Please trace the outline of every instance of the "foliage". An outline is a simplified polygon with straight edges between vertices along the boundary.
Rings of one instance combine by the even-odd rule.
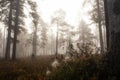
[[[39,21],[38,23],[39,19],[39,15],[38,15],[36,3],[31,1],[28,1],[28,2],[30,6],[32,11],[31,10],[30,14],[33,19],[32,22],[34,26],[33,31],[33,48],[32,57],[35,57],[36,55],[37,50],[36,52],[37,49],[37,37],[38,39],[37,35],[37,31],[38,27],[37,29],[38,25]]]
[[[49,80],[98,80],[101,69],[102,68],[100,62],[101,58],[100,60],[100,55],[93,55],[88,57],[82,56],[78,58],[75,58],[72,60],[66,63],[62,63],[60,67],[55,72],[49,76]]]
[[[77,46],[79,49],[79,54],[82,55],[87,55],[85,56],[89,55],[88,56],[94,53],[96,53],[96,49],[94,48],[97,48],[93,42],[87,42],[85,43],[80,43],[82,44],[78,43],[77,42]]]
[[[93,22],[94,23],[98,23],[99,20],[97,14],[98,16],[98,10],[96,0],[94,0],[93,8],[91,12],[90,10],[91,19]],[[104,9],[104,0],[99,0],[99,4],[101,17],[101,23],[104,27],[105,24],[105,20]]]
[[[45,47],[47,43],[47,28],[45,24],[42,26],[41,35],[41,42],[40,47],[45,48]]]
[[[0,19],[0,21],[4,23],[4,25],[8,26],[9,10],[10,5],[10,1],[8,0],[2,0],[0,3],[0,8],[1,6],[0,11],[0,16],[1,14]],[[19,28],[18,33],[22,32],[23,30],[23,32],[26,31],[25,26],[24,28],[24,23],[23,18],[27,17],[26,16],[23,11],[24,7],[23,9],[25,2],[24,0],[20,0],[20,3],[19,10],[20,8],[19,13],[20,13],[19,18]],[[12,23],[13,21],[12,27],[13,25],[12,30],[13,30],[15,25],[15,21],[16,17],[15,18],[16,12],[15,8],[16,10],[16,0],[13,0],[13,7],[12,8],[13,12],[12,15],[13,13],[12,18],[13,18]]]
[[[84,22],[86,21],[81,20],[79,27],[79,42],[82,43],[87,43],[93,41],[93,40],[95,37],[91,32],[91,28]]]
[[[48,80],[119,80],[119,76],[114,76],[111,70],[109,69],[104,60],[103,55],[99,54],[92,54],[94,55],[85,56],[81,56],[78,58],[74,58],[69,61],[62,63],[61,62],[61,66],[59,66],[55,71],[54,70],[52,74],[48,76]]]

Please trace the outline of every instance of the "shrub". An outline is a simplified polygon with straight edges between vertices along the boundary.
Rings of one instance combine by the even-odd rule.
[[[95,56],[91,56],[87,57],[81,56],[83,57],[78,58],[74,60],[72,60],[66,63],[62,63],[60,67],[59,66],[58,70],[54,71],[53,74],[52,73],[49,77],[49,80],[98,80],[100,71],[101,71],[100,59]]]

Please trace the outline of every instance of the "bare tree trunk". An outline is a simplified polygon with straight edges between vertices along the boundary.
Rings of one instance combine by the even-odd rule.
[[[98,20],[99,32],[100,42],[101,52],[103,55],[104,51],[103,40],[102,32],[101,19],[101,15],[100,11],[99,0],[97,0],[97,4],[98,12]]]
[[[104,46],[104,54],[107,50],[107,46],[106,35],[106,28],[107,27],[103,26],[103,34]]]
[[[57,24],[57,29],[56,40],[56,51],[55,55],[57,58],[58,52],[58,35],[59,29],[58,31],[58,26]]]
[[[68,39],[67,44],[66,54],[69,55],[70,55],[70,50],[71,52],[70,47],[71,42],[70,39],[70,33],[69,29],[67,33],[68,38],[67,41]]]
[[[54,48],[53,44],[54,46],[53,41],[52,32],[52,28],[51,31],[51,45],[50,43],[51,49],[51,55],[53,52],[53,46]]]
[[[109,11],[108,6],[108,0],[104,0],[104,6],[105,14],[105,18],[106,30],[106,35],[107,47],[107,51],[111,50],[110,49],[110,30],[109,26],[110,28],[109,21],[109,14],[108,9]]]
[[[16,50],[17,38],[18,31],[19,19],[19,4],[20,0],[16,0],[16,19],[14,29],[14,35],[13,48],[12,59],[15,60],[16,58]]]
[[[6,38],[6,28],[4,26],[4,30],[3,39],[3,56],[5,56],[5,50],[6,40],[5,36]]]
[[[37,44],[36,46],[37,42],[37,26],[35,26],[35,29],[33,35],[33,48],[32,57],[35,57],[36,56]]]
[[[6,48],[5,59],[9,59],[10,57],[10,50],[11,38],[11,33],[12,21],[12,8],[13,4],[12,0],[10,0],[10,8],[9,17],[8,28],[8,32],[7,41]]]
[[[110,31],[112,32],[108,35],[112,35],[108,37],[112,38],[111,39],[111,46],[109,47],[111,47],[110,51],[107,55],[106,57],[107,57],[108,68],[110,72],[111,70],[111,76],[117,77],[116,78],[116,80],[120,80],[117,78],[119,78],[120,70],[120,0],[109,0],[108,4],[111,5],[109,7],[109,11],[107,12],[111,13],[107,16],[111,17],[109,19],[110,23],[109,21],[110,26],[107,28],[112,29]]]

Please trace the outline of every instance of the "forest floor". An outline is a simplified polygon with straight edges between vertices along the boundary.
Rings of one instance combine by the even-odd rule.
[[[38,56],[40,57],[32,58],[22,58],[14,61],[10,60],[2,60],[1,58],[0,63],[0,80],[45,80],[46,72],[47,68],[51,68],[51,63],[53,62],[54,58],[54,56]]]

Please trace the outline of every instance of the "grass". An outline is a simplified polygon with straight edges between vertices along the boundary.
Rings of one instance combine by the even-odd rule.
[[[51,68],[51,64],[54,59],[54,56],[38,56],[40,57],[32,58],[22,58],[15,61],[9,60],[8,61],[4,60],[0,60],[0,80],[45,80],[46,72],[46,70],[48,67]]]

